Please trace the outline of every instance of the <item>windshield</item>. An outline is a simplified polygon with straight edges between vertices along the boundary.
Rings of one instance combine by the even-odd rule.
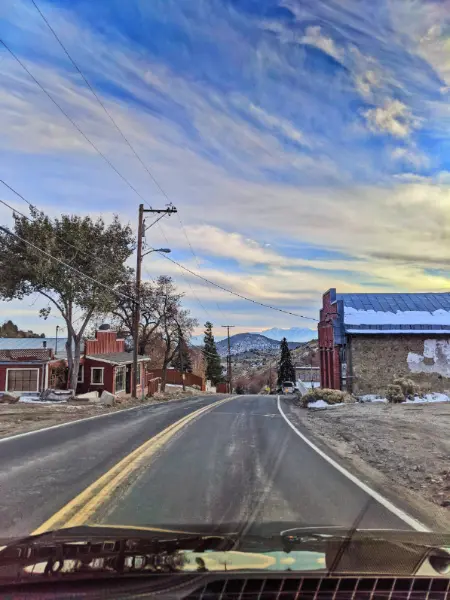
[[[278,536],[297,527],[340,527],[346,531],[403,530],[410,532],[450,532],[450,244],[450,13],[448,3],[435,1],[305,0],[166,0],[115,2],[107,0],[4,0],[0,12],[0,537],[2,545],[15,538],[88,525],[194,535]],[[234,558],[235,565],[264,564],[269,570],[323,567],[323,552],[291,563],[280,542],[266,561],[255,545],[232,550],[259,556]],[[226,549],[202,562],[195,545],[191,570],[223,569]]]

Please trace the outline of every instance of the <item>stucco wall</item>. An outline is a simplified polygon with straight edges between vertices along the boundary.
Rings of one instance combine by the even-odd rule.
[[[441,392],[450,391],[450,338],[413,335],[386,335],[356,335],[349,337],[348,352],[351,363],[351,388],[354,394],[377,393],[383,393],[388,385],[397,377],[407,377],[415,381],[425,390]]]

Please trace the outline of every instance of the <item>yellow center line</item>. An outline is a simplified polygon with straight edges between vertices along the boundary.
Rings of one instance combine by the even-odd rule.
[[[190,423],[204,414],[219,406],[236,398],[236,396],[223,399],[195,411],[172,424],[151,438],[125,457],[47,520],[42,525],[32,532],[32,536],[52,530],[86,524],[99,508],[110,498],[113,493],[130,475],[141,467],[150,463],[173,436]]]

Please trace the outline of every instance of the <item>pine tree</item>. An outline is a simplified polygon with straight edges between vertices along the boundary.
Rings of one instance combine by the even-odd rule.
[[[290,381],[295,383],[296,379],[295,369],[292,363],[291,353],[287,341],[284,337],[280,344],[280,348],[281,354],[280,361],[278,367],[278,374],[277,385],[281,386],[283,382]]]
[[[175,352],[175,356],[171,363],[172,367],[181,372],[180,349],[180,342],[181,344],[181,348],[183,367],[183,373],[192,373],[192,361],[189,349],[184,339],[182,339],[179,343]]]
[[[206,362],[206,379],[211,381],[214,386],[223,381],[222,368],[219,354],[218,354],[212,330],[212,325],[209,321],[205,323],[204,344],[203,354]]]

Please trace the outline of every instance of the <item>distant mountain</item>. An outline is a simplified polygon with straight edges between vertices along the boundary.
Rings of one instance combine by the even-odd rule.
[[[274,353],[278,352],[280,346],[279,341],[274,340],[259,334],[249,333],[241,333],[230,336],[230,340],[231,354],[234,355],[254,350]],[[226,339],[220,341],[216,344],[218,352],[222,357],[226,356],[228,352],[228,343]],[[292,342],[288,344],[291,349],[296,348],[300,343]]]
[[[275,340],[281,341],[285,336],[288,342],[302,342],[311,340],[317,338],[317,329],[300,328],[296,327],[294,327],[287,329],[277,328],[273,328],[261,331],[260,334],[268,338]]]

